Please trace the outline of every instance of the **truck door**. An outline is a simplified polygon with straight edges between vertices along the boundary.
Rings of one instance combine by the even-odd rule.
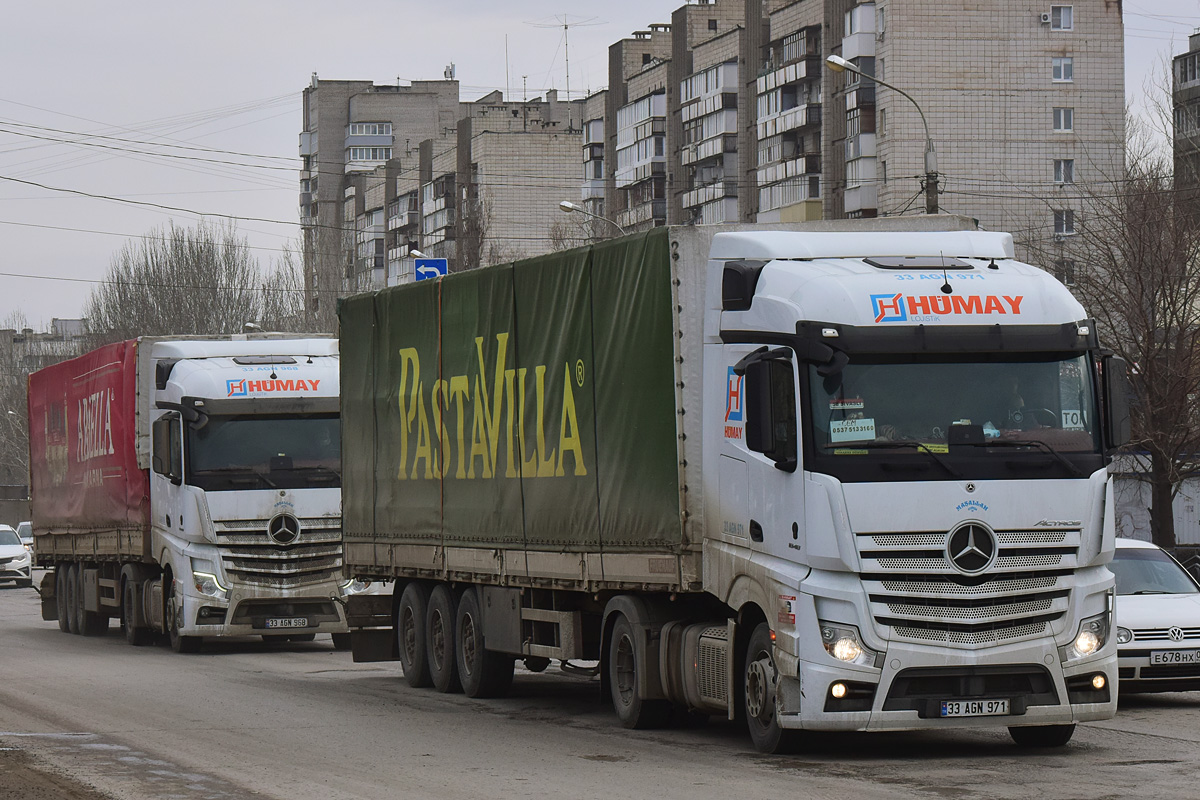
[[[803,482],[799,469],[798,382],[794,354],[790,348],[782,347],[771,348],[761,347],[745,353],[731,368],[731,375],[740,378],[743,425],[741,454],[745,460],[747,531],[750,549],[791,561],[798,561],[803,545],[801,526],[804,517]]]
[[[181,415],[176,412],[168,412],[153,423],[152,432],[151,512],[153,528],[177,535],[183,526],[182,512],[184,497],[183,435]]]

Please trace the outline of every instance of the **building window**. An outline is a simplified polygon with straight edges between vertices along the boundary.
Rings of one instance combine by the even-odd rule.
[[[715,19],[708,19],[708,29],[714,32],[718,30],[718,21]]]
[[[389,122],[371,122],[369,123],[350,123],[350,135],[392,135],[392,124]]]
[[[1075,285],[1075,261],[1068,259],[1061,259],[1055,262],[1055,277],[1066,285],[1071,286]]]
[[[1060,184],[1070,184],[1074,183],[1074,159],[1056,159],[1054,162],[1054,182]]]
[[[1056,82],[1069,82],[1073,81],[1073,57],[1054,57],[1052,60],[1052,80]]]
[[[1069,132],[1073,131],[1073,108],[1053,108],[1053,130],[1059,132]]]
[[[649,53],[642,53],[642,65],[648,65],[652,60],[652,55]]]
[[[1073,6],[1051,6],[1051,30],[1073,30]]]
[[[1075,233],[1074,220],[1074,211],[1069,209],[1054,210],[1054,228],[1055,235],[1060,236],[1072,235]]]
[[[887,168],[887,163],[885,159],[880,162],[881,174],[881,182],[886,184],[888,179]]]
[[[388,147],[348,147],[349,155],[348,161],[385,161],[391,158],[391,154],[392,148]]]

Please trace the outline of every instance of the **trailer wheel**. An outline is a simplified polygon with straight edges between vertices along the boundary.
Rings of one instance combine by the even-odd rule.
[[[127,579],[123,582],[122,599],[122,626],[127,643],[133,646],[144,646],[150,644],[153,639],[153,632],[147,627],[134,624],[137,617],[136,609],[137,595],[135,582]]]
[[[613,706],[623,726],[632,729],[662,728],[669,720],[672,712],[672,705],[668,700],[643,698],[639,691],[639,677],[637,669],[641,646],[632,625],[622,613],[617,618],[613,626],[608,654],[608,673]]]
[[[433,683],[430,671],[426,625],[428,606],[428,590],[425,584],[418,582],[411,582],[406,585],[403,591],[397,608],[395,626],[399,648],[399,657],[406,682],[414,688],[432,687]]]
[[[457,670],[456,660],[455,629],[456,603],[452,592],[447,584],[439,584],[433,590],[430,596],[426,619],[428,663],[433,685],[439,691],[445,693],[458,692],[462,689]]]
[[[742,700],[748,731],[757,750],[770,754],[794,752],[799,743],[799,732],[782,729],[777,718],[776,688],[778,679],[773,656],[773,645],[768,624],[763,622],[756,627],[750,638],[744,663]]]
[[[459,601],[455,626],[457,646],[456,651],[457,667],[464,693],[473,698],[497,697],[507,694],[512,684],[515,666],[513,657],[486,649],[482,628],[483,619],[477,591],[473,588],[467,590]]]
[[[1010,736],[1019,747],[1040,748],[1060,747],[1066,745],[1072,737],[1075,730],[1075,724],[1061,725],[1034,726],[1024,727],[1009,727]]]
[[[55,567],[55,596],[58,626],[61,632],[69,632],[69,613],[67,603],[66,575],[68,571],[67,567],[60,564]]]
[[[70,564],[66,569],[64,580],[65,588],[65,602],[67,614],[69,632],[73,634],[79,634],[79,614],[80,610],[79,595],[78,564]]]

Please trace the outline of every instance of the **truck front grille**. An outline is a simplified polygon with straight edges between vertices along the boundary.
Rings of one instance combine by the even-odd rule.
[[[1069,609],[1069,576],[1076,565],[1081,534],[1080,530],[995,530],[998,549],[994,563],[979,575],[964,575],[955,568],[945,553],[947,532],[930,532],[859,534],[856,539],[864,583],[876,623],[890,627],[895,638],[978,647],[1045,635]]]
[[[280,589],[291,589],[329,580],[340,575],[343,562],[341,524],[340,517],[299,518],[299,534],[293,543],[282,545],[272,539],[267,530],[269,520],[231,520],[214,522],[218,546],[229,578],[242,583]]]

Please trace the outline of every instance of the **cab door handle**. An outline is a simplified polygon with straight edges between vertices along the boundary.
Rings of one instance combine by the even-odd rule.
[[[759,542],[763,542],[763,531],[761,526],[757,521],[751,520],[749,528],[750,532],[750,538],[754,541]]]

